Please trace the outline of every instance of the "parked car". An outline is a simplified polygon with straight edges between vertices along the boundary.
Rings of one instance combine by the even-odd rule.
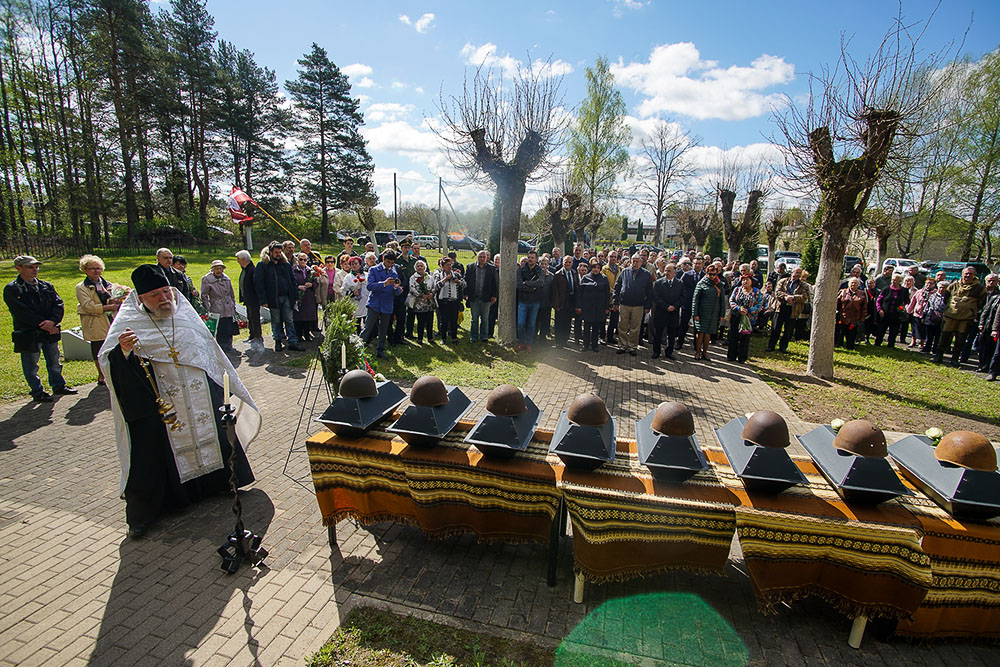
[[[937,260],[925,260],[920,262],[920,272],[924,274],[928,274],[933,272],[935,267],[937,263]]]
[[[535,251],[535,246],[529,242],[519,238],[518,243],[518,254],[525,254],[529,252]]]
[[[793,251],[776,251],[774,254],[776,263],[778,259],[783,259],[789,257],[797,258],[801,259],[801,253]]]
[[[337,240],[341,242],[345,241],[348,237],[349,238],[355,239],[355,233],[351,231],[347,230],[338,230],[336,233]]]
[[[387,242],[397,240],[393,232],[381,231],[375,231],[375,242],[380,248],[384,248]],[[355,242],[363,246],[371,240],[369,236],[366,234],[357,238]]]
[[[898,274],[902,275],[908,273],[910,266],[918,266],[918,262],[915,260],[903,258],[886,258],[882,265],[883,271],[886,266],[892,266],[894,275]]]
[[[415,239],[418,234],[415,230],[396,229],[398,230],[392,230],[397,240],[402,240],[408,236],[412,239]]]
[[[783,262],[786,267],[786,271],[790,273],[793,269],[802,266],[801,257],[793,257],[787,256],[781,258],[781,262]],[[777,258],[775,259],[776,265],[779,263]]]
[[[450,249],[459,250],[467,250],[478,251],[485,248],[485,243],[471,236],[456,232],[449,234],[448,244]]]
[[[990,273],[990,269],[986,264],[977,262],[961,262],[943,261],[937,263],[932,272],[944,271],[949,282],[960,279],[962,271],[968,266],[972,266],[976,269],[978,278],[980,282],[984,282],[986,276]]]
[[[849,274],[852,268],[856,265],[861,265],[864,271],[865,263],[861,257],[846,255],[844,256],[843,273],[845,275]]]
[[[438,236],[430,235],[418,235],[413,238],[413,242],[419,243],[422,247],[436,249],[440,248],[440,241]]]

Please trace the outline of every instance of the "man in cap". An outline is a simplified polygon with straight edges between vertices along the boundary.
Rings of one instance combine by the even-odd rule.
[[[98,357],[114,398],[111,402],[121,468],[121,491],[126,503],[126,519],[131,537],[140,537],[164,511],[184,508],[188,504],[229,489],[231,450],[219,409],[225,401],[223,386],[229,384],[235,396],[230,400],[236,410],[236,485],[243,486],[254,480],[243,448],[256,436],[261,420],[253,401],[232,366],[194,309],[153,265],[141,265],[131,274],[135,288],[118,312]]]
[[[15,258],[14,265],[19,275],[4,287],[3,296],[12,316],[14,352],[20,353],[22,369],[33,399],[39,402],[52,402],[52,397],[45,390],[38,376],[38,363],[40,355],[45,355],[49,384],[54,394],[77,394],[76,390],[68,387],[61,373],[62,367],[59,361],[60,323],[64,314],[64,304],[51,283],[37,279],[41,262],[32,256],[23,255]]]

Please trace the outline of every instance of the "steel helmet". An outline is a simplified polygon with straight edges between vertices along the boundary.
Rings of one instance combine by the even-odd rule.
[[[686,437],[693,435],[695,431],[693,417],[687,406],[679,402],[663,402],[657,407],[652,420],[652,429],[667,436]]]
[[[853,420],[846,423],[839,429],[832,445],[837,449],[852,454],[872,458],[884,458],[887,454],[887,446],[886,439],[882,431],[871,422],[867,420]]]
[[[340,381],[339,389],[339,393],[341,397],[358,399],[375,397],[377,394],[377,388],[374,378],[364,370],[356,369],[347,372]]]
[[[600,397],[594,394],[588,393],[576,396],[569,407],[567,416],[570,422],[583,426],[592,426],[596,427],[604,425],[608,420],[608,415],[605,403]]]
[[[515,417],[525,413],[527,409],[524,396],[519,388],[511,384],[505,384],[497,387],[488,394],[486,405],[486,410],[493,415],[503,417]]]
[[[437,376],[425,375],[416,380],[411,389],[409,398],[411,403],[416,406],[427,407],[436,407],[447,404],[450,402],[444,383]]]
[[[754,412],[747,421],[742,432],[742,439],[756,445],[769,448],[787,448],[790,443],[788,427],[784,419],[778,413],[766,410]]]
[[[995,449],[985,437],[977,433],[969,431],[954,431],[944,436],[935,449],[934,454],[938,460],[974,470],[990,472],[997,470],[997,454]]]

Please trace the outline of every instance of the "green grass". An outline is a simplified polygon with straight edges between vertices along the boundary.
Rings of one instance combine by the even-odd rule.
[[[521,385],[530,375],[537,363],[532,360],[523,361],[511,351],[494,344],[474,348],[468,341],[468,319],[465,320],[461,337],[466,341],[456,346],[451,345],[421,348],[412,345],[396,346],[378,369],[392,379],[411,380],[426,373],[434,373],[450,384],[489,388],[505,382]],[[77,256],[45,260],[38,277],[52,283],[64,302],[65,313],[61,328],[65,331],[80,325],[76,308],[75,286],[85,277],[79,270]],[[0,400],[7,401],[28,396],[29,391],[21,370],[19,355],[14,353],[11,341],[12,321],[9,310],[0,307]],[[226,262],[228,275],[236,282],[240,268],[231,251],[220,251],[215,253],[194,251],[183,253],[188,262],[187,271],[197,288],[215,258]],[[131,286],[130,274],[138,264],[154,262],[154,257],[144,255],[103,258],[107,266],[103,277],[112,282]],[[64,361],[63,373],[70,387],[96,381],[98,371],[92,361]],[[11,259],[0,263],[0,278],[4,284],[18,276]],[[290,356],[283,364],[298,367],[307,367],[313,355]],[[314,245],[314,250],[322,256],[339,253],[341,247],[338,243],[327,246]],[[440,252],[430,250],[422,251],[432,269],[436,267]],[[475,254],[470,251],[458,251],[458,259],[466,264],[474,261]],[[39,377],[48,385],[43,362]],[[269,336],[269,325],[264,325],[264,336]]]
[[[834,381],[828,382],[809,377],[805,373],[809,345],[804,342],[792,342],[787,353],[765,352],[765,338],[756,337],[752,340],[749,364],[789,405],[800,417],[808,421],[826,423],[835,418],[848,419],[866,418],[885,430],[919,433],[935,425],[945,431],[965,429],[977,431],[994,440],[1000,439],[1000,387],[990,384],[971,372],[933,363],[930,358],[911,350],[863,345],[852,351],[837,348],[834,354]]]
[[[367,607],[357,607],[351,611],[338,630],[319,651],[305,660],[308,667],[340,667],[347,664],[353,667],[466,667],[548,666],[553,664],[553,649],[527,643],[459,629],[409,616],[405,617]]]

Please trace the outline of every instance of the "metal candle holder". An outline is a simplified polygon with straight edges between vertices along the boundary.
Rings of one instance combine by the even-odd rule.
[[[261,546],[262,537],[245,529],[242,517],[242,507],[238,492],[236,469],[236,461],[237,441],[235,429],[235,411],[231,404],[227,402],[218,409],[223,413],[222,420],[225,425],[227,438],[231,448],[229,459],[230,475],[230,485],[234,498],[232,508],[236,521],[234,531],[228,536],[227,541],[216,551],[223,557],[221,568],[229,574],[234,574],[244,561],[253,567],[260,566],[269,553]]]

